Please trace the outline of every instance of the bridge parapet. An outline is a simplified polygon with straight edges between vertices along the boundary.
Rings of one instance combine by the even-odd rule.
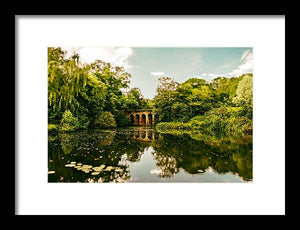
[[[127,110],[124,112],[155,112],[155,109],[132,109],[131,110]]]

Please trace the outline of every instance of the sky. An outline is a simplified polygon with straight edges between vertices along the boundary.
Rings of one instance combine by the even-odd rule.
[[[115,66],[124,66],[125,70],[131,74],[130,88],[138,87],[145,98],[153,99],[159,82],[158,78],[164,76],[173,77],[179,84],[190,78],[195,77],[209,81],[219,76],[228,77],[239,76],[245,73],[253,73],[253,51],[251,47],[233,47],[219,48],[215,47],[203,48],[181,48],[177,47],[172,48],[160,47],[80,47],[76,48],[70,47],[62,47],[62,49],[67,50],[69,54],[75,51],[79,53],[82,62],[90,63],[98,59],[108,62]]]

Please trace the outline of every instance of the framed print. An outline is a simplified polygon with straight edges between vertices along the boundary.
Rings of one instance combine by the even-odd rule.
[[[16,16],[16,25],[18,105],[17,198],[16,214],[74,214],[78,215],[137,214],[174,214],[210,215],[285,214],[285,173],[285,169],[284,118],[285,92],[285,16],[170,16],[124,16]],[[273,132],[275,120],[277,132]],[[121,204],[126,210],[118,208]]]

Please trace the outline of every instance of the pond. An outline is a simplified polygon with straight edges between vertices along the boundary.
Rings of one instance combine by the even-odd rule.
[[[222,182],[252,182],[252,136],[230,138],[226,137],[217,137],[205,136],[199,133],[193,132],[175,132],[163,133],[149,127],[130,127],[128,128],[120,128],[113,130],[89,130],[71,133],[63,133],[48,136],[48,182],[88,182],[92,183],[111,182]]]

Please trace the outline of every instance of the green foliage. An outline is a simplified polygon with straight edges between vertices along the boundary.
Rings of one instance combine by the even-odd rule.
[[[248,74],[244,76],[237,86],[236,95],[233,99],[233,103],[234,103],[239,106],[242,106],[246,117],[252,120],[253,112],[253,76],[252,74]]]
[[[161,122],[156,125],[156,128],[161,131],[173,129],[180,130],[190,130],[191,128],[191,127],[190,123],[174,122]]]
[[[214,90],[214,94],[216,102],[223,103],[229,103],[229,105],[232,101],[232,98],[236,95],[236,91],[237,85],[239,82],[243,77],[243,76],[239,77],[235,77],[229,78],[220,77],[213,79],[210,85]]]
[[[110,113],[111,112],[105,111],[101,113],[96,120],[95,123],[99,128],[115,128],[117,125],[115,121],[114,116]]]
[[[227,124],[227,120],[223,118],[220,116],[213,114],[210,115],[206,117],[201,125],[202,130],[206,132],[208,134],[220,136],[221,135],[225,135],[225,131]]]
[[[157,94],[154,99],[154,105],[159,116],[157,128],[165,130],[169,129],[186,130],[199,130],[208,134],[215,135],[244,135],[252,133],[252,102],[252,74],[243,75],[243,76],[230,78],[218,77],[208,84],[204,79],[192,78],[187,81],[177,85],[169,79],[163,84],[158,85]]]
[[[193,117],[198,115],[202,115],[214,108],[217,108],[223,105],[232,106],[233,105],[232,99],[235,95],[238,82],[243,78],[243,76],[236,78],[222,78],[220,77],[215,79],[210,83],[209,83],[202,79],[194,78],[189,79],[181,84],[176,83],[169,78],[165,79],[165,78],[159,79],[162,81],[157,89],[157,94],[154,99],[154,107],[156,108],[159,115],[159,121],[162,122],[175,121],[173,120],[186,122]]]
[[[151,100],[144,99],[139,89],[135,88],[131,89],[128,94],[124,93],[129,90],[129,84],[131,75],[125,71],[123,67],[114,67],[109,63],[98,60],[88,65],[81,63],[79,55],[75,53],[68,59],[65,51],[59,48],[48,48],[48,124],[60,124],[64,111],[69,110],[78,120],[80,129],[99,127],[95,122],[103,111],[108,111],[116,117],[117,126],[125,126],[126,122],[121,111],[126,109],[149,108],[153,107]]]
[[[89,121],[88,125],[89,124],[93,125],[95,121],[95,120],[99,115],[103,109],[105,101],[106,94],[105,91],[106,87],[94,74],[90,74],[88,77],[86,86],[79,95],[78,94],[77,100],[79,104],[79,110],[77,110],[78,117],[82,117],[82,120]]]
[[[72,113],[68,110],[66,110],[63,115],[61,120],[59,130],[63,132],[68,132],[78,130],[80,126],[80,124],[77,117],[74,117]]]
[[[193,117],[190,121],[186,123],[178,122],[162,122],[157,124],[156,127],[159,131],[174,130],[199,130],[203,133],[210,135],[220,136],[227,135],[240,135],[238,136],[248,135],[252,134],[252,121],[248,117],[244,116],[244,107],[228,107],[222,106],[222,107],[211,110],[205,114]]]
[[[115,118],[116,122],[118,127],[128,126],[131,125],[131,124],[126,115],[122,113],[119,113]]]
[[[48,97],[49,105],[53,107],[53,110],[62,108],[62,106],[67,106],[72,103],[72,100],[79,94],[86,84],[88,74],[88,70],[87,66],[81,65],[79,62],[79,57],[76,53],[70,58],[65,58],[66,52],[61,50],[61,48],[49,48],[48,51]]]
[[[58,127],[57,125],[53,124],[48,124],[48,133],[50,134],[54,134],[58,133],[59,128]]]
[[[154,99],[155,108],[157,112],[158,115],[159,113],[159,121],[163,121],[162,122],[166,121],[170,121],[174,120],[178,117],[176,113],[174,113],[174,109],[173,104],[175,104],[176,101],[178,96],[176,91],[168,91],[168,90],[158,94]]]
[[[156,122],[172,122],[171,128],[176,127],[180,129],[198,129],[203,128],[212,133],[225,133],[229,132],[246,133],[252,133],[253,96],[252,74],[229,78],[219,77],[209,83],[202,79],[196,78],[191,78],[180,84],[170,77],[163,77],[159,78],[160,83],[157,88],[154,100],[144,98],[139,88],[128,89],[131,75],[125,71],[123,67],[114,67],[109,63],[98,60],[90,64],[84,64],[80,62],[80,57],[76,53],[67,58],[67,52],[59,48],[48,48],[48,123],[58,125],[60,131],[67,131],[99,127],[108,127],[109,120],[105,120],[106,116],[113,121],[110,127],[131,125],[122,111],[140,109],[155,109],[158,116]],[[165,123],[162,127],[168,127]]]
[[[139,88],[132,88],[127,94],[125,98],[124,104],[124,109],[131,110],[137,109],[150,108],[154,106],[151,104],[151,100],[147,99],[144,99],[144,98]]]
[[[253,76],[249,74],[247,75],[245,75],[242,80],[238,83],[238,86],[236,92],[236,97],[233,98],[233,102],[238,105],[240,106],[247,105],[252,105],[253,101]]]
[[[252,125],[252,121],[246,117],[232,117],[227,120],[228,124],[226,128],[226,133],[228,133],[240,135],[251,135],[252,133],[253,128]]]

